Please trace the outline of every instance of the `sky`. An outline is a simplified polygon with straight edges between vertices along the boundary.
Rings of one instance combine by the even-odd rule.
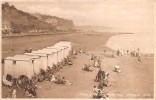
[[[14,2],[10,0],[8,4],[14,5],[16,8],[26,12],[34,13],[37,12],[43,14],[51,15],[73,20],[75,25],[78,26],[86,26],[90,25],[95,26],[100,26],[115,27],[122,28],[130,30],[134,29],[139,30],[148,30],[152,31],[154,27],[154,5],[153,0],[58,0],[35,0],[31,1],[21,0],[17,0]]]

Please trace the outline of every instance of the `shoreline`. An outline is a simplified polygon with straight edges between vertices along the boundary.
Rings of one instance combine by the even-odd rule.
[[[137,50],[137,48],[139,48],[139,47],[136,47],[136,48],[131,48],[129,49],[129,47],[127,47],[126,49],[125,48],[124,49],[122,48],[123,46],[120,46],[120,45],[123,45],[121,44],[121,40],[123,42],[124,40],[121,39],[123,38],[124,36],[126,36],[126,35],[131,35],[131,36],[134,36],[135,34],[119,34],[119,35],[114,35],[109,38],[108,41],[105,43],[105,46],[107,46],[109,48],[115,51],[118,50],[118,49],[125,50],[128,48],[128,50]],[[142,49],[143,52],[141,52],[143,55],[151,55],[154,56],[154,52],[147,52],[146,50]],[[120,40],[119,42],[117,41],[117,39]],[[136,41],[135,39],[132,39]],[[128,42],[131,43],[131,42]],[[114,45],[112,46],[112,45]],[[139,41],[139,40],[138,40]],[[118,42],[118,43],[117,43]],[[116,44],[115,44],[116,43]],[[125,45],[126,45],[126,44]],[[132,45],[132,44],[131,44]]]
[[[2,38],[6,38],[19,37],[25,37],[34,36],[38,36],[51,35],[57,35],[70,34],[74,34],[71,32],[58,32],[56,33],[43,33],[39,34],[41,33],[37,34],[38,33],[34,34],[30,34],[20,35],[12,35],[6,36],[2,36]]]

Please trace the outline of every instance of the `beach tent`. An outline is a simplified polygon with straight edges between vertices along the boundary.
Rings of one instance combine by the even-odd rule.
[[[58,55],[58,50],[56,49],[51,49],[45,48],[41,50],[50,51],[52,52],[52,64],[53,64],[57,65],[58,63],[58,59],[57,61]]]
[[[39,58],[39,56],[32,56],[20,55],[16,55],[13,57],[6,57],[4,60],[4,75],[9,74],[16,78],[17,78],[21,75],[25,75],[30,79],[31,79],[35,72],[35,66],[37,66],[37,60],[34,60]]]
[[[51,46],[52,47],[47,47],[47,49],[50,49],[58,51],[57,52],[57,64],[60,63],[62,58],[60,57],[62,57],[61,54],[61,49],[59,49],[55,47]]]
[[[47,66],[47,56],[49,55],[45,54],[41,54],[37,53],[39,54],[35,53],[25,53],[25,55],[34,56],[40,56],[39,61],[39,69],[43,69],[46,70]]]

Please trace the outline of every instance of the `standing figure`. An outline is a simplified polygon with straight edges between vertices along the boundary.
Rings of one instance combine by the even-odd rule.
[[[99,64],[98,60],[95,60],[94,63],[94,67],[100,67]]]
[[[141,63],[142,62],[141,57],[139,54],[138,59],[138,63]]]
[[[15,87],[13,87],[12,96],[12,98],[16,98],[16,91]]]

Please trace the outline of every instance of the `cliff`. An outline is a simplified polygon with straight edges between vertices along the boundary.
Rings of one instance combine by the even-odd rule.
[[[17,33],[26,32],[30,33],[31,32],[43,32],[56,31],[57,29],[57,27],[63,26],[69,29],[70,27],[71,29],[74,25],[72,20],[71,20],[60,18],[53,16],[38,14],[38,16],[36,16],[36,15],[25,12],[22,11],[15,8],[14,5],[9,5],[9,3],[5,2],[7,3],[2,4],[2,29],[3,27],[5,31],[6,29],[7,31],[8,27],[11,27],[13,33]]]

